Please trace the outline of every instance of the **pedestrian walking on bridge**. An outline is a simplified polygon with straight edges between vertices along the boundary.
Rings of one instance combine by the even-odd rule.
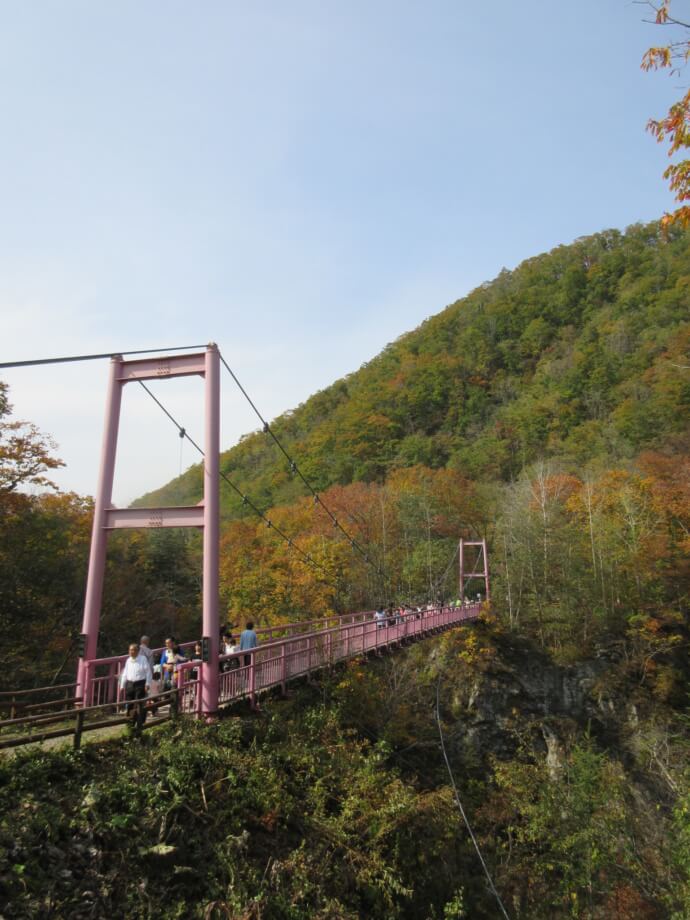
[[[142,727],[146,717],[146,711],[144,702],[153,678],[151,666],[149,659],[146,655],[140,653],[139,644],[131,643],[129,647],[129,656],[125,663],[120,676],[120,688],[124,690],[127,703],[127,714],[132,716],[134,726],[138,729]]]
[[[253,649],[258,646],[258,638],[256,633],[254,630],[254,623],[251,621],[247,621],[245,630],[240,634],[240,651],[245,651]],[[247,666],[251,664],[251,655],[244,655],[244,665]]]

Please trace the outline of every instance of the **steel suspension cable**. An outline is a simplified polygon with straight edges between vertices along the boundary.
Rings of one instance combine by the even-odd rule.
[[[219,471],[220,478],[241,498],[243,505],[248,507],[272,530],[304,559],[313,569],[320,569],[328,575],[328,569],[299,547],[295,540],[283,532],[281,528],[270,520],[254,503],[223,471]],[[205,453],[198,443],[193,439],[142,380],[138,382],[178,430],[180,438],[185,438],[197,451],[204,460]],[[326,578],[319,576],[321,581],[334,589],[339,591],[339,585]]]
[[[436,594],[440,586],[444,584],[455,561],[459,554],[459,542],[455,551],[442,576],[433,583],[433,593]]]
[[[303,474],[267,421],[263,416],[221,353],[220,360],[242,393],[261,422],[263,432],[269,434],[288,462],[291,472],[296,473],[313,497],[315,504],[319,504],[330,518],[334,526],[341,531],[350,544],[352,548],[357,550],[363,558],[365,562],[375,568],[377,574],[383,578],[387,577],[382,567],[373,563],[367,552],[359,543],[342,525],[335,514],[331,511],[311,484]]]
[[[97,360],[129,355],[150,354],[173,351],[181,351],[194,349],[205,348],[207,345],[188,345],[168,348],[142,349],[94,354],[17,361],[0,363],[0,369],[24,367]]]

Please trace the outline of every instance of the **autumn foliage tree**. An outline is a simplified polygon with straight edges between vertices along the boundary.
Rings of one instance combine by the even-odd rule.
[[[83,583],[92,510],[90,501],[72,493],[60,494],[46,474],[64,465],[54,454],[55,443],[33,424],[11,419],[7,385],[0,381],[0,629],[5,639],[3,681],[14,685],[31,679],[39,674],[44,683],[50,683],[66,664],[74,647],[83,596]]]
[[[455,597],[457,590],[457,558],[458,536],[483,533],[488,513],[482,492],[458,472],[419,465],[393,472],[384,484],[357,482],[344,486],[336,485],[322,492],[322,499],[363,551],[355,549],[320,506],[306,498],[270,509],[270,519],[293,540],[292,548],[262,521],[246,520],[228,522],[221,543],[221,589],[231,619],[236,622],[247,613],[264,622],[282,622],[362,609],[395,602]],[[306,563],[307,554],[316,565]]]
[[[6,499],[9,494],[26,487],[54,488],[52,481],[45,475],[48,471],[63,467],[64,463],[52,454],[56,447],[53,440],[39,431],[34,424],[18,420],[10,421],[6,419],[12,410],[7,397],[7,385],[0,381],[0,500]]]
[[[642,67],[645,71],[667,69],[672,76],[677,76],[686,66],[690,57],[690,22],[677,18],[672,11],[672,0],[662,0],[658,3],[646,0],[653,13],[655,25],[674,27],[680,37],[663,45],[651,47],[645,54],[642,61]],[[665,116],[659,119],[649,119],[648,128],[658,142],[668,142],[668,155],[672,156],[690,147],[690,88],[672,105]],[[690,165],[690,158],[669,165],[663,174],[680,205],[672,214],[666,214],[662,221],[666,226],[676,223],[686,227],[690,221]]]

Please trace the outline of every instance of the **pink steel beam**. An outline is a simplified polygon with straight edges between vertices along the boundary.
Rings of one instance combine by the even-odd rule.
[[[459,541],[459,599],[464,603],[465,598],[464,589],[465,584],[464,575],[464,541],[461,537]]]
[[[205,374],[205,440],[204,487],[203,577],[203,634],[208,646],[208,661],[201,671],[201,711],[208,714],[216,712],[218,708],[219,602],[219,449],[220,364],[218,349],[214,346],[206,351]]]
[[[84,644],[79,663],[77,692],[88,705],[97,649],[108,533],[114,529],[133,527],[151,528],[181,526],[202,527],[204,532],[203,593],[203,630],[213,654],[211,661],[217,661],[219,630],[218,598],[219,588],[218,562],[219,520],[219,354],[216,344],[210,344],[204,353],[168,356],[152,359],[125,361],[119,356],[112,359],[109,383],[99,480],[96,498],[82,632]],[[204,477],[204,500],[196,506],[153,509],[117,509],[112,506],[112,491],[123,386],[128,382],[149,379],[161,379],[199,374],[205,378],[205,413],[206,455]],[[202,712],[216,712],[218,699],[218,669],[211,666],[202,669]]]
[[[205,372],[205,360],[204,353],[197,353],[172,356],[123,362],[119,379],[125,382],[133,380],[162,379],[169,377],[175,377],[197,375],[203,376]]]
[[[119,383],[119,376],[123,362],[122,357],[111,358],[106,407],[106,411],[99,476],[95,502],[82,631],[86,638],[78,668],[76,696],[82,696],[85,705],[89,705],[89,675],[88,662],[96,658],[106,554],[107,534],[104,524],[106,512],[111,503],[122,391],[122,387]]]
[[[204,527],[204,508],[203,503],[196,506],[188,506],[157,508],[130,508],[126,509],[110,508],[105,513],[105,522],[103,526],[108,529],[139,528],[190,527]]]

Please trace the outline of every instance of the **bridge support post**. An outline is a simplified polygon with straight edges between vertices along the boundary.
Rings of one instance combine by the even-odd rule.
[[[312,666],[312,640],[311,636],[307,638],[307,671],[306,675],[307,683],[311,685],[313,683]]]
[[[215,713],[218,708],[219,680],[219,491],[219,464],[220,364],[218,350],[208,348],[205,357],[205,448],[204,471],[203,552],[203,635],[208,640],[209,660],[201,672],[201,711],[205,714]]]
[[[100,467],[96,494],[82,628],[83,644],[78,666],[76,696],[81,696],[85,707],[91,704],[91,679],[94,675],[86,663],[96,658],[97,650],[107,545],[106,512],[111,505],[122,392],[122,387],[119,382],[120,372],[123,362],[121,357],[115,357],[111,359]]]
[[[286,656],[285,643],[281,644],[281,696],[285,699],[287,696],[287,660]]]
[[[255,711],[257,708],[256,693],[256,661],[255,652],[252,648],[250,651],[250,661],[248,679],[248,693],[251,711]]]

